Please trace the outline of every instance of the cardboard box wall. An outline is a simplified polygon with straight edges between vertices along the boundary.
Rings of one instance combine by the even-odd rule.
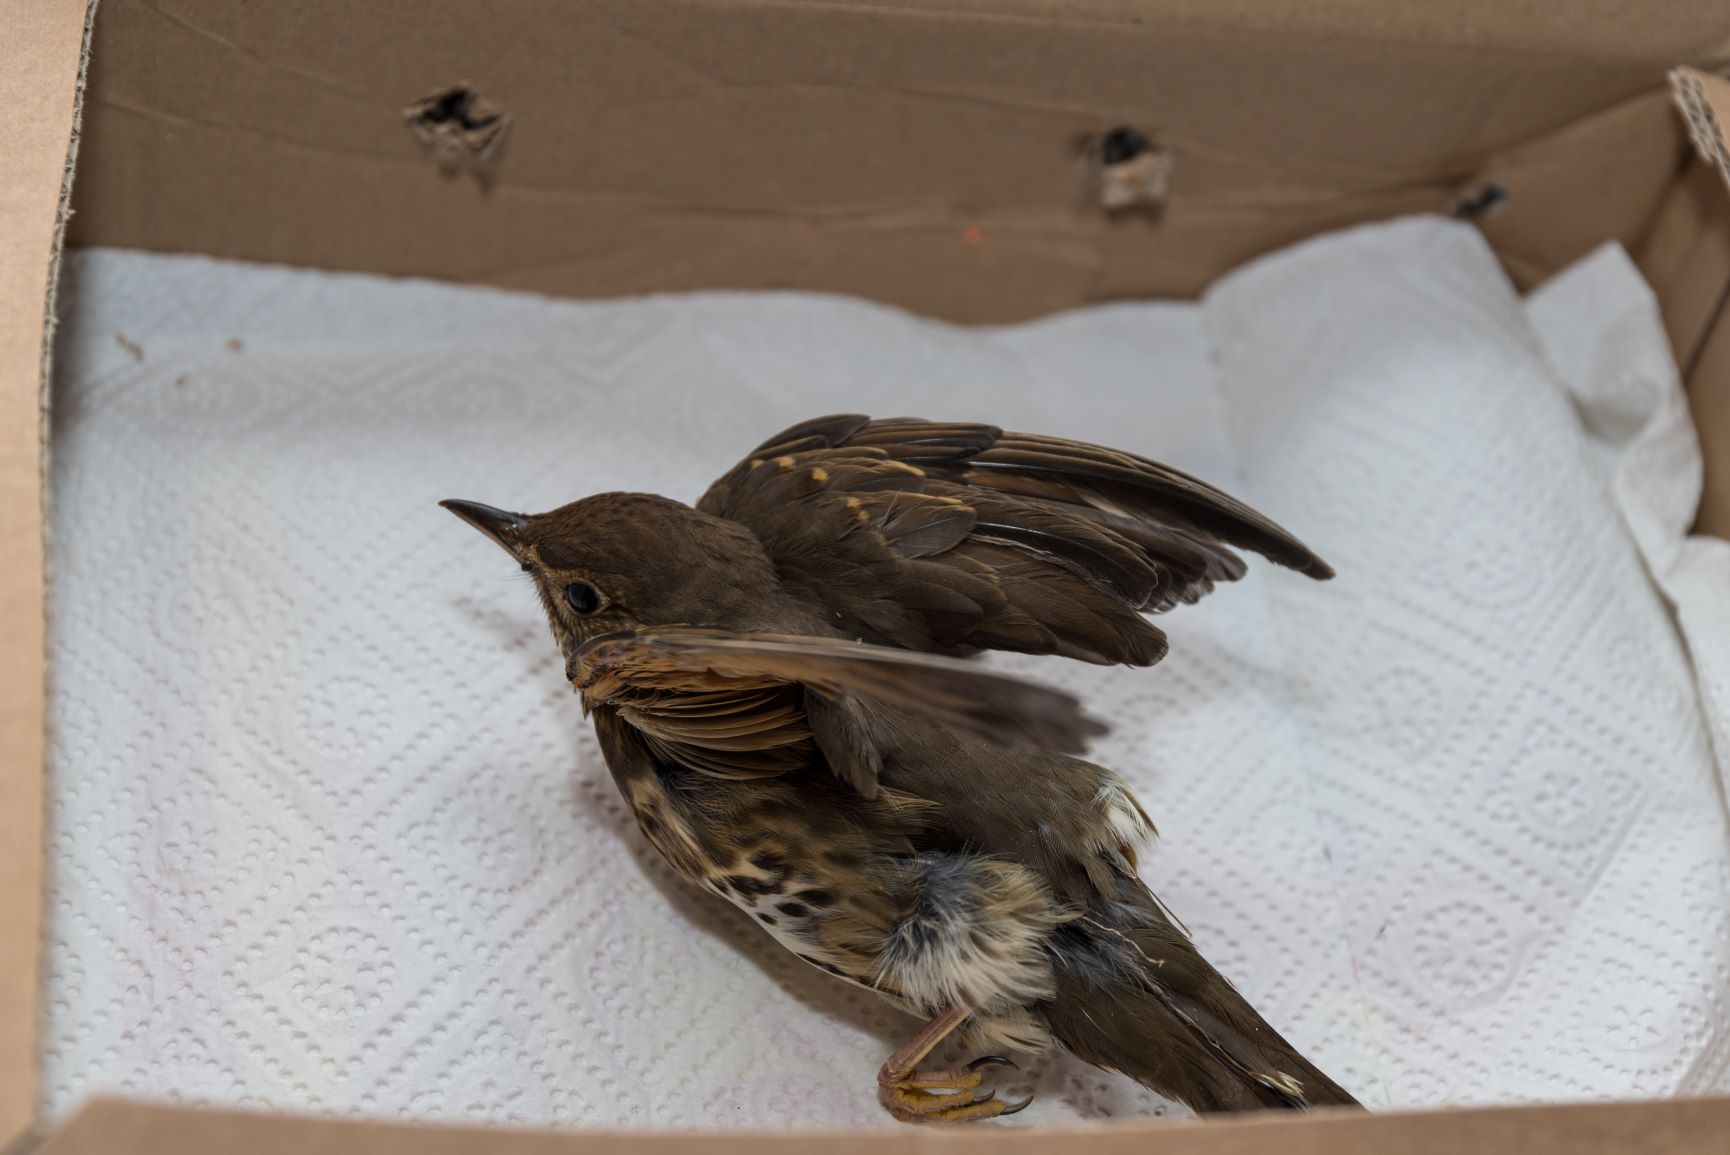
[[[483,6],[444,0],[248,4],[233,0],[105,0],[95,20],[83,0],[6,0],[0,7],[0,91],[9,134],[0,155],[0,927],[0,1138],[33,1133],[42,883],[44,667],[43,423],[55,269],[70,191],[70,241],[487,283],[580,297],[715,287],[801,288],[854,293],[955,320],[1003,322],[1110,298],[1189,295],[1246,258],[1326,229],[1407,212],[1452,211],[1493,184],[1507,195],[1480,223],[1518,283],[1531,285],[1608,238],[1628,246],[1658,293],[1707,450],[1700,529],[1730,536],[1730,91],[1730,7],[1709,0],[1581,1],[1557,9],[1498,0],[1419,4],[1334,0],[1294,7],[1266,0],[503,0]],[[1724,1151],[1730,1101],[1143,1125],[1101,1134],[1098,1150],[1244,1151]],[[49,1143],[54,1150],[774,1151],[806,1142],[520,1135],[513,1137],[98,1102]],[[1143,129],[1174,156],[1170,201],[1157,217],[1106,218],[1088,192],[1081,142],[1120,123]],[[403,125],[403,107],[459,80],[511,113],[512,129],[484,172],[443,172]],[[1054,1139],[995,1127],[965,1133],[899,1132],[891,1141],[917,1149],[1034,1148]],[[882,1138],[837,1141],[838,1154]]]

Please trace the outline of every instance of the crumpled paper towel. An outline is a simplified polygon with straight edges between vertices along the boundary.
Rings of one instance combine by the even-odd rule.
[[[388,1117],[599,1126],[891,1125],[875,1103],[874,1068],[913,1024],[788,956],[742,916],[671,878],[624,815],[521,575],[434,503],[452,495],[532,510],[612,487],[691,497],[770,431],[836,409],[975,419],[1118,444],[1202,474],[1279,517],[1341,571],[1325,586],[1257,564],[1249,578],[1167,618],[1172,657],[1148,672],[1014,658],[1001,664],[1082,691],[1117,728],[1094,752],[1131,779],[1165,836],[1142,869],[1215,961],[1276,1024],[1372,1107],[1659,1095],[1729,1089],[1730,845],[1708,728],[1726,715],[1724,543],[1682,540],[1699,460],[1649,296],[1624,256],[1601,252],[1522,307],[1473,231],[1422,219],[1331,236],[1246,267],[1200,303],[1100,307],[1010,329],[960,330],[858,302],[812,296],[714,294],[586,304],[463,288],[119,252],[79,252],[68,261],[53,442],[52,876],[44,1049],[46,1111],[58,1116],[95,1091]],[[1058,1056],[1032,1070],[1034,1123],[1155,1112],[1160,1100],[1129,1082]]]

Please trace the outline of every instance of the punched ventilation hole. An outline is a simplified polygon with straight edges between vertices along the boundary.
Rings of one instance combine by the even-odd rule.
[[[509,112],[495,106],[465,83],[441,89],[408,106],[402,113],[405,122],[419,141],[432,150],[442,168],[483,168],[496,156],[513,120]]]

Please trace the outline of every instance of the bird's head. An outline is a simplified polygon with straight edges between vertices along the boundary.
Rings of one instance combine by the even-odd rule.
[[[593,496],[540,515],[524,515],[469,501],[449,500],[439,503],[494,540],[533,578],[554,635],[568,663],[583,641],[611,632],[667,625],[697,625],[739,630],[782,628],[785,597],[774,569],[755,536],[740,524],[711,516],[671,499],[645,494],[609,493]]]

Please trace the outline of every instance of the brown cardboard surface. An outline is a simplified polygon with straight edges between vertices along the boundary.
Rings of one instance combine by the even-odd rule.
[[[1673,92],[1697,154],[1661,209],[1646,240],[1643,270],[1663,303],[1667,329],[1685,376],[1692,374],[1694,361],[1730,295],[1730,138],[1725,135],[1730,122],[1730,79],[1679,68],[1672,76]]]
[[[1651,156],[1681,145],[1673,118],[1650,97],[1673,62],[1723,59],[1730,50],[1730,9],[1698,0],[1672,0],[1631,12],[1602,0],[1556,19],[1539,6],[1483,0],[1436,6],[1333,0],[1325,4],[1013,0],[786,3],[781,0],[499,0],[478,35],[472,6],[449,0],[308,0],[292,5],[235,5],[224,0],[108,0],[99,21],[73,241],[485,282],[581,297],[711,287],[787,287],[849,292],[964,321],[1010,320],[1105,298],[1193,294],[1229,266],[1322,229],[1414,211],[1450,211],[1465,183],[1502,165],[1523,181],[1493,231],[1523,281],[1545,275],[1604,236],[1635,237],[1651,215],[1666,167]],[[515,117],[511,135],[484,181],[441,172],[401,123],[403,105],[460,79]],[[1176,158],[1164,219],[1107,220],[1087,195],[1080,140],[1123,122],[1146,130]],[[1566,180],[1582,144],[1562,126],[1631,100],[1588,131],[1599,158],[1589,181]]]
[[[1730,277],[1730,197],[1714,167],[1701,159],[1691,161],[1667,194],[1644,240],[1636,251],[1637,263],[1661,303],[1666,329],[1680,367],[1685,375],[1716,320],[1722,294]]]
[[[1691,404],[1700,433],[1704,459],[1704,488],[1696,529],[1730,539],[1730,78],[1681,69],[1676,85],[1703,168],[1712,170],[1722,179],[1716,200],[1702,190],[1697,197],[1706,203],[1690,263],[1694,270],[1697,299],[1711,299],[1711,306],[1697,310],[1710,315],[1684,354]]]
[[[1690,401],[1703,448],[1704,488],[1697,530],[1730,538],[1730,357],[1720,350],[1730,349],[1730,194],[1713,164],[1697,158],[1671,191],[1638,253],[1640,267],[1659,298],[1671,343],[1689,388]]]
[[[1634,249],[1673,188],[1685,149],[1684,131],[1662,91],[1655,90],[1570,123],[1538,139],[1496,154],[1482,167],[1482,177],[1509,189],[1507,206],[1479,222],[1480,228],[1499,254],[1505,267],[1522,287],[1532,286],[1609,239]]]
[[[60,206],[72,133],[85,18],[84,0],[15,0],[5,8],[0,46],[0,107],[7,109],[7,140],[0,152],[0,559],[0,780],[0,979],[0,1143],[27,1128],[35,1109],[39,932],[43,874],[44,596],[40,388],[45,362],[45,314],[58,253]]]
[[[1719,311],[1715,325],[1695,356],[1689,386],[1691,406],[1700,435],[1704,462],[1703,495],[1695,527],[1697,532],[1730,539],[1730,298]]]
[[[1110,25],[1214,23],[1239,35],[1344,35],[1396,45],[1419,43],[1483,49],[1515,49],[1549,54],[1680,60],[1715,34],[1722,54],[1730,54],[1730,21],[1693,0],[1650,0],[1635,12],[1620,0],[1577,0],[1563,12],[1530,0],[1496,4],[1392,5],[1382,0],[1331,0],[1294,12],[1254,0],[1054,0],[818,0],[828,8],[870,8],[919,14],[953,13],[1040,26],[1056,21],[1082,21]],[[781,0],[810,5],[814,0]]]
[[[1633,1155],[1639,1153],[1722,1155],[1730,1128],[1730,1100],[1688,1101],[1378,1115],[1351,1112],[1199,1122],[1181,1121],[1075,1130],[1034,1131],[997,1125],[852,1134],[678,1135],[567,1134],[398,1126],[156,1107],[117,1101],[95,1101],[41,1149],[42,1155],[106,1155],[244,1151],[249,1155],[346,1155],[350,1153],[456,1155],[482,1151],[502,1155],[760,1155],[878,1155],[889,1145],[896,1151],[937,1155],[1016,1155],[1081,1147],[1097,1155],[1125,1155],[1153,1151],[1168,1155],[1386,1155],[1457,1155],[1463,1151],[1481,1155]]]
[[[1642,270],[1659,299],[1671,343],[1689,389],[1690,400],[1704,455],[1704,487],[1696,531],[1730,538],[1730,147],[1724,131],[1730,124],[1730,79],[1681,68],[1671,77],[1677,104],[1682,112],[1697,154],[1664,198],[1645,237],[1635,251]]]

